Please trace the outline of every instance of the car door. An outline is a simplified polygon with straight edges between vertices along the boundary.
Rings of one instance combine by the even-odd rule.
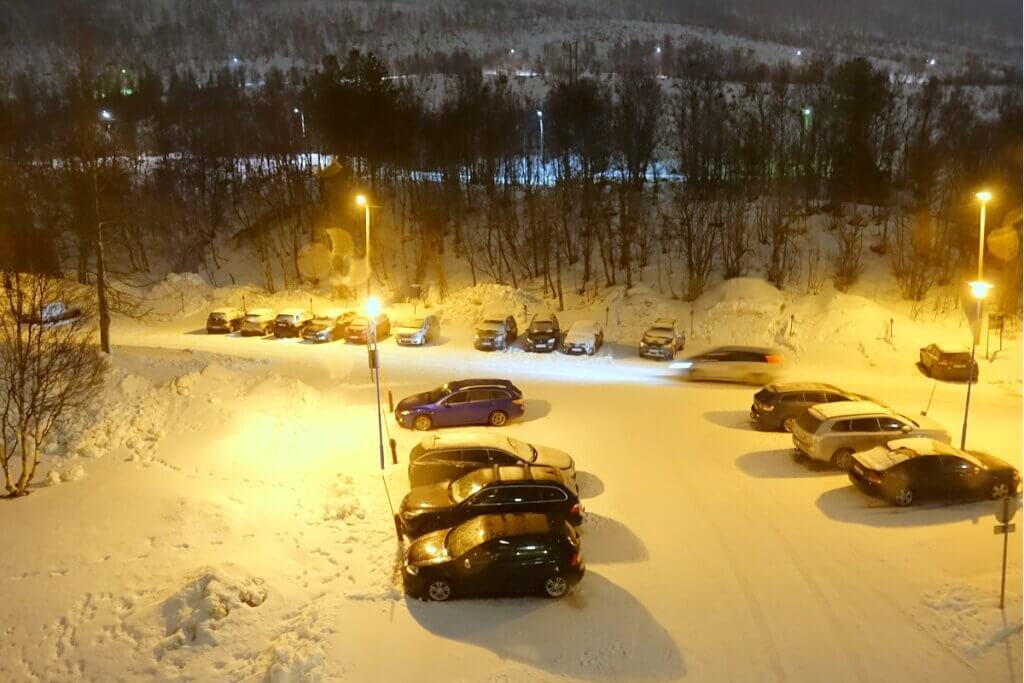
[[[477,595],[492,592],[494,588],[493,569],[496,541],[490,541],[474,548],[466,553],[455,562],[454,569],[456,574],[457,588],[461,595]]]
[[[513,455],[504,451],[496,449],[489,449],[488,452],[490,464],[501,466],[514,466],[521,465],[522,461]]]
[[[940,493],[944,499],[951,499],[972,498],[977,496],[979,491],[983,491],[985,487],[985,472],[972,463],[957,456],[947,455],[942,457],[944,477],[943,482],[944,486]]]
[[[779,403],[779,407],[780,413],[779,418],[780,422],[788,418],[798,418],[808,406],[804,392],[790,392],[783,395]]]
[[[448,426],[469,424],[472,422],[468,418],[470,411],[468,404],[468,391],[458,391],[449,396],[442,404],[442,407],[436,414],[435,424],[442,426]]]
[[[542,587],[546,578],[558,571],[558,554],[553,547],[551,539],[541,536],[534,535],[511,539],[513,548],[513,562],[514,574],[508,578],[517,593],[537,591]]]
[[[487,389],[471,389],[467,391],[467,401],[466,405],[467,415],[467,420],[474,424],[486,424],[493,409],[492,392]]]
[[[877,418],[871,417],[854,418],[850,422],[850,432],[847,436],[847,443],[843,445],[856,451],[861,451],[869,449],[883,442]]]

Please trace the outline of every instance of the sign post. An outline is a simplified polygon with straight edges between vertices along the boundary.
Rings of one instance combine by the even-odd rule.
[[[1015,531],[1015,526],[1012,522],[1017,510],[1018,505],[1016,497],[1007,496],[996,502],[994,511],[996,519],[999,523],[994,528],[994,534],[1003,534],[1002,564],[1000,598],[1000,609],[1004,609],[1008,538],[1009,534]]]

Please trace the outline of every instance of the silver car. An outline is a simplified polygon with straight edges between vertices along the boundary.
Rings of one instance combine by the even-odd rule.
[[[685,378],[692,381],[702,380],[745,383],[766,385],[778,379],[783,367],[784,357],[779,350],[759,347],[726,346],[711,349],[705,352],[671,364],[670,368],[682,370]]]
[[[913,437],[931,438],[949,444],[951,435],[940,425],[923,417],[911,418],[869,401],[841,401],[815,405],[797,419],[792,431],[793,442],[798,451],[813,459],[830,463],[837,468],[845,471],[851,467],[853,453],[867,450],[884,444],[893,439]]]
[[[400,325],[395,333],[395,340],[398,345],[409,346],[422,346],[438,339],[440,335],[440,319],[435,315],[429,314],[405,321]]]

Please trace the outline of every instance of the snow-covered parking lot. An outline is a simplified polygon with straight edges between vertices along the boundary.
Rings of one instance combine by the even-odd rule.
[[[1020,535],[1011,536],[1007,610],[998,611],[1000,540],[992,534],[992,503],[890,509],[857,493],[842,474],[795,462],[789,435],[752,431],[747,422],[753,387],[680,383],[663,364],[635,359],[632,347],[611,345],[594,359],[474,352],[469,327],[450,326],[438,347],[415,350],[382,343],[383,377],[397,398],[456,377],[505,376],[524,388],[526,417],[503,428],[511,435],[566,450],[575,457],[587,512],[582,539],[588,574],[565,600],[509,599],[430,604],[404,598],[394,570],[400,555],[378,467],[374,395],[363,347],[205,335],[194,317],[162,325],[118,324],[111,385],[89,416],[55,447],[50,479],[62,482],[2,508],[6,530],[0,562],[0,680],[535,681],[539,680],[652,681],[1009,681],[1021,678]],[[793,363],[791,377],[826,381],[871,394],[912,415],[924,408],[935,385],[930,414],[958,437],[965,386],[932,382],[913,370],[825,361]],[[1021,466],[1020,382],[998,383],[983,378],[972,400],[969,443]],[[385,475],[395,505],[402,496],[402,462]],[[403,460],[417,437],[389,423]]]

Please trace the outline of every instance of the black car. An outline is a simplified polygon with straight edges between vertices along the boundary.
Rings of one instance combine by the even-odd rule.
[[[305,326],[302,335],[303,339],[316,343],[328,342],[342,339],[350,323],[355,319],[356,315],[353,311],[331,311],[316,317]]]
[[[567,481],[557,468],[542,466],[524,465],[520,466],[496,466],[474,471],[457,479],[413,488],[403,500],[400,509],[400,517],[404,530],[409,537],[416,537],[425,533],[456,525],[480,514],[534,512],[560,516],[577,526],[582,522],[582,510],[575,482]]]
[[[525,336],[524,347],[527,351],[538,352],[552,352],[558,347],[561,337],[561,331],[557,317],[553,314],[540,314],[535,316],[530,324]]]
[[[578,537],[571,525],[561,518],[528,513],[524,514],[489,514],[476,517],[453,528],[435,531],[414,541],[407,551],[403,567],[403,581],[406,592],[415,597],[444,601],[456,596],[538,593],[553,598],[560,598],[582,579],[585,569]]]
[[[860,396],[828,384],[816,383],[789,383],[787,384],[772,384],[763,388],[755,394],[750,411],[750,417],[758,428],[766,429],[791,431],[797,419],[801,416],[813,405],[832,402],[862,400]]]
[[[1020,483],[1020,474],[1014,467],[993,456],[974,451],[964,451],[933,439],[920,438],[895,439],[881,446],[853,455],[853,463],[849,471],[850,481],[863,492],[899,506],[907,506],[922,500],[1000,499],[1016,494]]]
[[[507,349],[518,338],[518,327],[514,316],[497,313],[490,313],[477,326],[475,330],[474,347],[479,350],[487,351]]]
[[[970,350],[964,347],[932,344],[920,349],[919,357],[921,366],[930,377],[942,380],[967,381],[970,374],[972,382],[978,380],[979,368],[977,362],[972,360]]]

